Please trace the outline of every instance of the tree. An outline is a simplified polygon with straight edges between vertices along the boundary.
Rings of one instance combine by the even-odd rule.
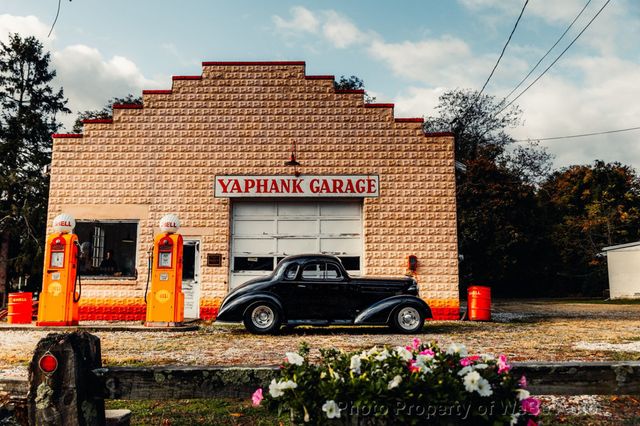
[[[537,214],[536,187],[550,167],[550,155],[533,144],[511,148],[514,139],[507,134],[507,129],[520,123],[520,110],[516,107],[509,108],[501,115],[495,115],[504,105],[488,95],[479,96],[475,90],[455,90],[446,92],[440,97],[435,116],[425,118],[425,132],[452,131],[455,138],[455,159],[466,166],[466,171],[456,170],[456,191],[459,250],[463,257],[460,266],[461,291],[471,284],[490,285],[496,295],[531,295],[532,282],[540,268],[536,254],[541,249],[540,224],[530,219]]]
[[[607,283],[606,258],[601,255],[603,247],[637,241],[640,237],[640,179],[632,168],[616,162],[608,164],[598,160],[591,166],[574,165],[555,172],[542,184],[539,193],[540,202],[545,210],[545,215],[550,218],[549,241],[548,245],[553,251],[554,270],[558,272],[552,278],[555,291],[560,293],[601,295]]]
[[[41,43],[34,37],[21,38],[18,34],[11,34],[7,43],[0,43],[0,103],[2,107],[0,114],[0,293],[6,293],[8,280],[16,276],[30,275],[37,279],[41,275],[44,233],[45,235],[48,188],[48,177],[44,170],[51,161],[52,133],[56,132],[61,126],[56,117],[58,113],[69,113],[62,89],[55,90],[50,84],[57,73],[50,69],[50,54],[44,51]]]
[[[129,94],[124,97],[113,97],[106,102],[102,109],[94,110],[88,110],[79,113],[74,123],[73,128],[73,133],[81,133],[83,129],[83,120],[90,119],[105,119],[112,118],[113,114],[113,110],[112,108],[113,104],[133,104],[142,105],[142,99],[140,96],[136,96]]]
[[[353,75],[347,79],[344,75],[338,80],[334,81],[334,88],[337,90],[364,90],[364,81],[358,77]],[[365,91],[364,98],[364,103],[372,103],[376,101],[376,98],[371,96]]]

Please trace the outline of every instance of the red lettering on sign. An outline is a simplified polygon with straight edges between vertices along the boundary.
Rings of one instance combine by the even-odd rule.
[[[238,192],[238,193],[242,192],[241,186],[238,180],[234,178],[232,188],[231,187],[231,192]]]
[[[292,194],[293,193],[303,193],[302,186],[301,188],[302,179],[297,179],[292,182],[293,184]]]
[[[373,194],[377,192],[376,180],[369,178],[367,179],[368,183],[368,187],[367,192],[371,194]]]
[[[223,192],[224,193],[228,193],[228,187],[230,180],[229,180],[225,183],[224,179],[218,179],[218,181],[222,188]]]
[[[278,182],[274,180],[271,180],[270,183],[270,187],[268,192],[282,193],[280,192],[282,192],[279,186],[278,187]],[[282,181],[282,183],[286,182],[287,181]]]
[[[315,194],[319,192],[318,183],[319,185],[319,179],[313,178],[310,182],[309,188],[310,186],[310,191]]]
[[[255,187],[256,185],[256,181],[253,179],[247,179],[246,181],[245,179],[244,192],[245,193],[249,193],[251,189]]]
[[[333,185],[332,192],[335,193],[342,193],[343,191],[343,186],[344,182],[342,180],[338,179],[333,179]]]
[[[347,179],[346,185],[345,192],[350,193],[354,193],[355,191],[353,183],[353,181],[349,179],[348,181]]]

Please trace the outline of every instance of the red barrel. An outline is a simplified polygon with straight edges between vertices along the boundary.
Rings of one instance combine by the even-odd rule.
[[[23,292],[21,293],[10,293],[8,300],[8,323],[13,324],[28,324],[32,322],[32,293],[28,292]]]
[[[487,321],[491,320],[491,288],[484,286],[470,286],[468,289],[468,297],[467,301],[468,305],[468,319],[474,321]]]

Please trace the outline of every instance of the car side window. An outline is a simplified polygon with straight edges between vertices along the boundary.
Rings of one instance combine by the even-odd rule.
[[[328,280],[338,280],[342,278],[342,275],[337,265],[329,263],[327,263],[326,266],[325,274],[325,278]]]
[[[302,279],[322,279],[324,274],[323,268],[321,263],[314,262],[308,264],[304,266],[302,273]]]
[[[291,264],[286,270],[284,274],[284,279],[287,280],[293,280],[296,278],[298,270],[298,265],[296,264]]]

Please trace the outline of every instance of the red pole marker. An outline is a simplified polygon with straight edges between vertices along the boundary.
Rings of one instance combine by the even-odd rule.
[[[53,355],[47,351],[40,359],[38,363],[40,369],[46,374],[51,374],[57,370],[58,366],[58,362],[57,358]]]

